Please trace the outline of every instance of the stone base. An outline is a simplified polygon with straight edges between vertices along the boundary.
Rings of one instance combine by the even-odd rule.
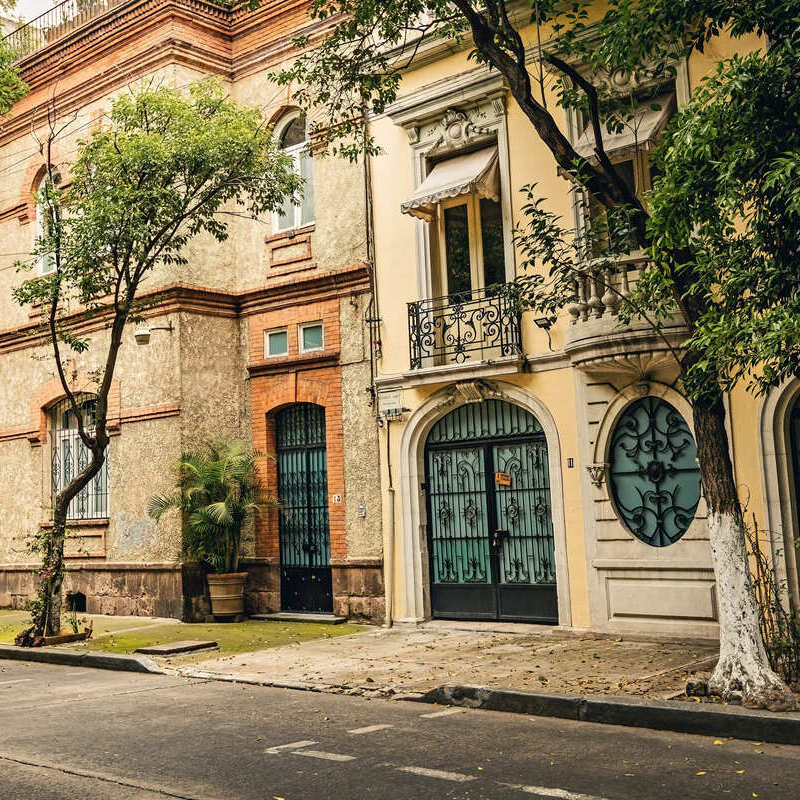
[[[383,624],[385,613],[385,604],[382,568],[373,564],[336,564],[332,566],[333,600],[333,614],[356,621]],[[248,571],[248,579],[245,589],[246,608],[249,614],[267,614],[281,611],[280,584],[280,566],[265,559],[243,559],[240,566]]]
[[[181,567],[173,564],[163,565],[107,564],[68,564],[62,593],[65,598],[70,594],[79,593],[85,596],[87,613],[118,615],[131,615],[165,617],[181,617],[183,607]],[[24,609],[28,601],[34,598],[36,593],[36,578],[33,565],[0,566],[0,606],[9,606],[19,609]]]

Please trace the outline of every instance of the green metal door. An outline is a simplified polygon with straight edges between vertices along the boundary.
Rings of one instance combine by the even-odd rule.
[[[548,455],[543,430],[533,415],[518,407],[497,399],[460,407],[441,419],[430,432],[426,444],[426,490],[428,505],[428,538],[433,616],[449,618],[520,620],[557,623],[557,603]]]
[[[281,570],[281,606],[286,611],[329,612],[333,609],[327,486],[325,408],[313,404],[302,403],[290,406],[276,414],[276,441],[279,503],[279,531]]]

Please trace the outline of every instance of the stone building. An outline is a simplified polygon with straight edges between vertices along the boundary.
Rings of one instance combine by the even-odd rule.
[[[382,356],[378,361],[378,405],[385,424],[381,437],[383,484],[391,489],[383,510],[393,620],[412,623],[431,617],[541,622],[619,632],[716,637],[717,599],[689,404],[676,387],[676,364],[671,352],[686,332],[677,317],[657,336],[645,322],[621,323],[618,300],[636,280],[642,257],[635,254],[602,274],[589,268],[575,280],[578,298],[555,322],[528,312],[520,317],[501,287],[522,273],[511,231],[523,216],[524,186],[534,184],[547,209],[579,226],[585,223],[582,206],[498,74],[468,59],[469,43],[426,38],[413,65],[405,71],[397,100],[372,122],[372,132],[383,152],[373,163],[378,317],[381,321]],[[798,432],[800,381],[795,380],[761,400],[738,389],[727,397],[736,481],[744,504],[768,540],[776,568],[797,604],[800,592],[796,566]],[[615,74],[604,78],[643,99],[626,130],[608,138],[606,148],[638,193],[650,187],[649,151],[670,118],[719,59],[758,43],[720,39],[704,53],[675,64],[675,79]],[[590,157],[594,139],[584,120],[559,108],[552,89],[546,101],[577,150]],[[537,31],[522,27],[531,62],[536,63]]]
[[[192,617],[201,610],[202,583],[191,568],[178,564],[180,525],[175,517],[156,523],[145,514],[148,497],[171,486],[171,466],[183,450],[220,435],[244,437],[269,456],[264,478],[281,499],[283,512],[257,522],[247,547],[249,611],[314,610],[379,621],[383,618],[382,548],[376,424],[368,390],[371,385],[368,339],[363,321],[370,303],[372,279],[367,261],[364,164],[312,158],[305,154],[306,123],[286,92],[269,81],[267,74],[293,55],[292,39],[306,23],[307,2],[267,0],[256,13],[239,13],[203,0],[93,0],[80,4],[64,2],[6,37],[22,54],[20,69],[30,91],[0,128],[0,466],[4,510],[0,539],[0,605],[20,605],[33,593],[35,560],[27,548],[32,531],[49,524],[52,496],[82,455],[47,345],[36,326],[38,309],[17,307],[10,293],[20,278],[12,264],[32,249],[38,227],[34,196],[45,168],[36,140],[46,133],[48,112],[69,123],[57,140],[53,160],[65,176],[78,139],[98,124],[114,96],[145,79],[180,88],[211,74],[222,76],[233,99],[262,109],[307,182],[302,204],[260,222],[233,220],[229,240],[220,245],[209,237],[192,241],[186,266],[161,268],[143,288],[155,300],[147,312],[148,344],[136,344],[132,326],[121,351],[110,403],[111,440],[106,468],[70,506],[66,589],[90,612]],[[69,364],[74,387],[91,411],[93,379],[106,334],[102,318],[75,319],[96,346]]]

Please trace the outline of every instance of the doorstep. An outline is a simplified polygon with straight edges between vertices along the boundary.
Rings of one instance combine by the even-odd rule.
[[[277,621],[286,622],[302,622],[332,624],[344,624],[347,620],[345,617],[337,616],[331,613],[297,612],[276,612],[265,614],[256,614],[250,615],[250,619],[257,620]]]

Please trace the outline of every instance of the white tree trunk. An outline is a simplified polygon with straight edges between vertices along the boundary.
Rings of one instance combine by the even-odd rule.
[[[707,520],[715,574],[720,630],[720,658],[709,682],[709,691],[725,700],[730,700],[734,692],[741,692],[745,705],[773,710],[789,710],[795,707],[794,699],[783,681],[770,667],[760,632],[757,607],[751,580],[744,527],[740,519],[733,515],[712,512]]]

